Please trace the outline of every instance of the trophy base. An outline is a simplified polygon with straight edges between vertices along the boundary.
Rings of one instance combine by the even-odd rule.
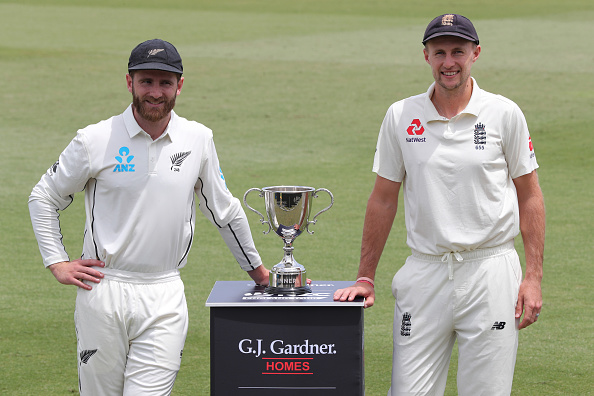
[[[311,289],[307,284],[305,267],[293,260],[291,263],[283,261],[274,266],[270,271],[269,278],[269,284],[265,291],[271,294],[296,295],[308,293],[311,293]]]
[[[265,292],[270,294],[295,295],[299,295],[313,292],[309,286],[291,287],[283,287],[269,286],[265,288]]]

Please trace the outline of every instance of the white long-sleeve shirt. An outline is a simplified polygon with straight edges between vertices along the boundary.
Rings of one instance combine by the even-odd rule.
[[[96,258],[105,262],[106,267],[127,271],[151,273],[179,269],[185,265],[195,232],[195,196],[199,197],[199,209],[217,228],[242,269],[249,271],[261,265],[261,259],[254,245],[245,214],[238,199],[233,197],[227,188],[219,163],[211,130],[203,125],[180,117],[173,112],[168,126],[162,136],[154,140],[137,125],[130,105],[124,113],[80,130],[59,158],[34,188],[29,199],[31,219],[45,267],[69,259],[62,242],[58,213],[69,206],[75,193],[85,189],[86,219],[82,259]]]

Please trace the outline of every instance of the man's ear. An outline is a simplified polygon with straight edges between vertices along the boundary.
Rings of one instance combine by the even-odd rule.
[[[177,84],[177,95],[180,95],[184,81],[184,77],[182,76],[179,80]]]
[[[478,59],[481,52],[481,46],[479,45],[477,45],[474,51],[474,55],[473,62],[476,62],[477,58]]]
[[[126,74],[126,77],[127,87],[130,93],[132,93],[132,88],[133,80],[132,76],[129,75],[131,74]]]

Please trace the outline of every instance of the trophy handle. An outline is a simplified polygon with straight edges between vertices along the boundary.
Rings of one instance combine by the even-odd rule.
[[[259,196],[264,198],[264,193],[262,189],[256,188],[249,188],[244,195],[243,200],[244,204],[246,207],[260,216],[260,221],[262,225],[267,224],[269,228],[267,231],[263,231],[264,234],[268,234],[272,229],[270,222],[266,221],[264,216],[258,211],[250,206],[247,202],[247,196],[250,192],[255,190],[260,192]]]
[[[317,217],[321,214],[327,211],[333,206],[334,200],[333,194],[328,190],[324,188],[320,188],[315,190],[313,194],[313,198],[318,198],[317,194],[319,191],[323,191],[329,194],[331,201],[330,205],[320,211],[314,216],[312,221],[308,221],[306,227],[307,232],[310,234],[314,234],[314,231],[310,231],[309,228],[310,225],[315,225],[317,221]]]

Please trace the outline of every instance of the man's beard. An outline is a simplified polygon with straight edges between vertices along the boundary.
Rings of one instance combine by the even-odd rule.
[[[170,99],[164,98],[164,105],[160,108],[152,108],[145,104],[143,99],[142,99],[136,95],[133,88],[132,92],[133,100],[133,105],[138,115],[142,118],[150,122],[156,122],[161,120],[169,116],[169,114],[173,109],[175,105],[176,100],[176,96]],[[148,96],[144,98],[148,101]]]
[[[460,78],[458,82],[452,86],[449,86],[442,78],[441,71],[437,71],[437,72],[434,76],[436,83],[446,90],[452,92],[457,90],[466,85],[469,80],[470,74],[470,69],[462,68],[460,72]]]

